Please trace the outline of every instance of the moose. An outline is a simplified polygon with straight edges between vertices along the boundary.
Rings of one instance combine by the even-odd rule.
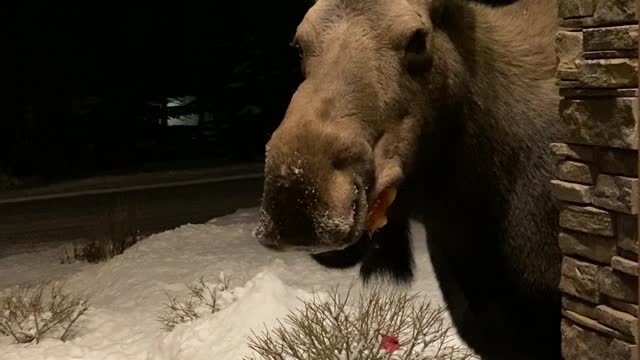
[[[557,244],[558,208],[550,193],[553,159],[548,146],[559,134],[557,108],[559,99],[554,80],[556,62],[554,42],[557,10],[556,0],[483,1],[459,0],[316,0],[298,26],[293,43],[300,51],[303,80],[293,95],[283,119],[266,146],[265,177],[258,227],[255,233],[260,244],[274,251],[302,251],[326,267],[344,269],[359,265],[361,277],[365,282],[376,276],[407,284],[413,279],[414,261],[411,248],[410,220],[424,224],[430,259],[457,333],[478,355],[487,360],[561,359],[561,298],[558,289],[562,256]]]

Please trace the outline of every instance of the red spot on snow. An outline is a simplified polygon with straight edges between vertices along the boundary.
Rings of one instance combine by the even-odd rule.
[[[382,334],[382,346],[390,353],[392,353],[396,351],[400,346],[399,341],[397,337],[392,335],[388,335]]]

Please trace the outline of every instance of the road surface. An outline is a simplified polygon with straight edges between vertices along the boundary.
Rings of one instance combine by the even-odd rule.
[[[0,196],[0,257],[17,252],[27,251],[40,245],[77,239],[91,239],[106,234],[108,221],[107,212],[119,204],[125,207],[138,209],[137,224],[143,235],[168,230],[187,223],[201,223],[222,215],[228,214],[239,208],[258,206],[262,188],[263,178],[260,172],[249,172],[245,171],[219,175],[214,177],[179,179],[160,183],[147,181],[143,183],[126,184],[121,182],[117,186],[88,188],[75,191],[24,194],[20,197]]]

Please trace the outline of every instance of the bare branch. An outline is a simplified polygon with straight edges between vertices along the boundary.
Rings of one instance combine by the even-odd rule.
[[[12,289],[8,294],[0,299],[0,332],[12,336],[17,343],[27,343],[35,340],[37,344],[45,335],[52,333],[63,334],[59,336],[51,335],[64,341],[67,337],[69,328],[88,310],[88,301],[85,297],[71,295],[63,290],[64,284],[48,283],[44,282],[34,286],[19,286]],[[61,326],[65,322],[69,322],[68,326]]]
[[[353,287],[348,288],[344,297],[337,287],[330,290],[326,301],[315,295],[311,300],[303,301],[303,307],[292,312],[272,330],[267,329],[259,336],[254,331],[249,339],[249,347],[255,354],[244,359],[263,360],[283,359],[352,360],[380,360],[384,359],[405,360],[464,360],[473,358],[472,354],[464,348],[451,344],[454,336],[450,326],[445,321],[446,309],[434,307],[420,298],[417,294],[411,295],[396,289],[384,289],[380,286],[373,286],[368,293],[362,293],[355,302],[348,301]],[[394,336],[399,340],[399,348],[391,352],[381,344],[382,334]]]

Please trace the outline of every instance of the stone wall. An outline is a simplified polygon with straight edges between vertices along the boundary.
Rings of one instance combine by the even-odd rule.
[[[635,0],[559,0],[560,28],[556,38],[558,61],[557,76],[562,98],[559,108],[562,123],[566,131],[560,143],[551,144],[551,149],[557,157],[556,174],[551,186],[555,195],[563,204],[559,220],[561,230],[558,240],[564,254],[560,287],[563,293],[562,349],[565,360],[618,360],[637,359],[638,329],[638,186],[638,115],[637,110],[638,66],[638,25]]]

